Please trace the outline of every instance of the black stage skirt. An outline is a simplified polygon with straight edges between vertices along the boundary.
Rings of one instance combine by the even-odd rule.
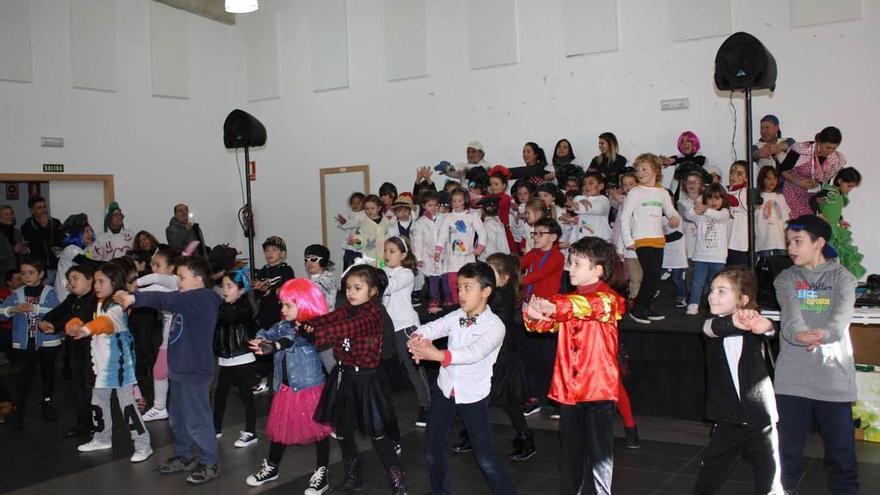
[[[332,425],[335,431],[341,436],[349,435],[357,431],[372,438],[378,438],[388,435],[393,438],[398,430],[396,414],[392,403],[390,389],[385,374],[377,368],[367,369],[338,365],[332,371],[325,385],[324,390],[315,412],[314,419],[321,423]]]

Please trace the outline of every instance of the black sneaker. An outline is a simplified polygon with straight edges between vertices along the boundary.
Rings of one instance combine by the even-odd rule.
[[[537,414],[541,412],[541,407],[539,401],[535,399],[531,399],[525,403],[522,408],[523,416],[528,417]]]
[[[686,308],[688,304],[685,297],[676,297],[675,302],[675,307],[678,308]]]
[[[196,468],[186,479],[187,482],[194,485],[202,484],[211,481],[219,476],[219,465],[217,464],[211,465],[199,464]]]
[[[640,448],[639,435],[638,436],[637,426],[633,426],[632,428],[624,428],[625,434],[626,447],[630,449],[636,449]]]
[[[58,417],[52,401],[52,400],[48,398],[44,398],[42,405],[42,416],[43,420],[51,422],[57,421]]]
[[[162,474],[172,474],[180,472],[191,472],[198,466],[193,458],[188,459],[178,456],[173,457],[169,458],[159,466],[157,470]]]
[[[328,472],[328,467],[322,466],[316,469],[309,481],[309,485],[304,492],[304,495],[320,495],[329,489],[329,483],[327,474]]]
[[[652,321],[646,313],[642,309],[634,307],[629,313],[629,317],[634,321],[638,323],[645,324],[650,324]]]
[[[473,448],[468,438],[463,438],[457,443],[452,445],[451,449],[454,453],[461,454],[472,452]]]
[[[428,412],[426,408],[421,408],[420,406],[416,421],[414,426],[424,428],[427,426],[427,420]]]
[[[277,480],[279,476],[279,471],[277,467],[270,464],[264,459],[259,471],[247,477],[246,480],[247,485],[254,487],[258,487],[268,482]]]
[[[510,461],[519,462],[525,461],[535,455],[536,451],[533,434],[518,434],[513,441],[514,451],[509,455]]]
[[[666,317],[649,308],[649,309],[645,310],[644,312],[648,319],[652,321],[661,321],[665,319]]]

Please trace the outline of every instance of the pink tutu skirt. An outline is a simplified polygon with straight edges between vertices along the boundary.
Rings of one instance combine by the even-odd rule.
[[[323,384],[308,388],[295,392],[287,386],[282,384],[273,399],[268,417],[266,435],[270,441],[287,445],[302,445],[314,443],[327,437],[332,431],[331,427],[314,421],[313,416],[317,405],[321,397],[324,386]]]

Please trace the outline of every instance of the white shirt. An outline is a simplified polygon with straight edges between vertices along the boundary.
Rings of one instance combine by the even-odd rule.
[[[412,304],[411,297],[414,287],[414,273],[409,269],[400,266],[393,268],[385,268],[389,281],[388,285],[383,294],[383,302],[394,324],[395,332],[420,324],[418,316]]]
[[[480,241],[485,245],[485,249],[478,258],[480,261],[484,261],[493,254],[500,253],[509,254],[510,252],[505,230],[504,226],[500,220],[496,217],[486,217],[483,221],[484,227],[486,234],[485,242]]]
[[[124,228],[115,234],[110,231],[103,232],[97,236],[93,246],[96,260],[105,261],[109,261],[127,254],[133,249],[134,232]]]
[[[625,199],[620,215],[621,235],[624,247],[636,244],[638,240],[664,237],[661,217],[665,216],[669,218],[680,217],[673,206],[669,192],[664,187],[650,187],[639,185],[630,190]]]
[[[685,245],[687,258],[691,259],[695,250],[697,234],[697,228],[695,223],[685,217],[685,212],[690,208],[691,210],[694,206],[694,200],[683,194],[678,200],[678,209],[680,214],[684,220],[683,232],[685,237]]]
[[[686,241],[684,236],[674,241],[668,242],[664,245],[662,267],[664,269],[684,269],[688,268],[688,261],[686,253]],[[675,232],[679,232],[683,234],[682,227],[685,223],[681,223],[678,228],[672,229],[668,224],[668,219],[664,218],[664,231],[666,235]]]
[[[692,208],[687,210],[686,217],[696,224],[698,229],[697,240],[693,260],[702,262],[725,263],[727,259],[728,240],[729,234],[728,229],[731,219],[728,209],[724,208],[720,210],[708,209],[700,216]]]
[[[756,207],[755,214],[755,250],[760,251],[776,249],[781,250],[786,250],[785,235],[785,224],[789,217],[790,210],[783,195],[775,192],[763,192],[762,196],[764,204]],[[766,207],[770,211],[766,219],[764,213]]]
[[[611,236],[611,227],[608,221],[609,212],[611,207],[609,199],[606,196],[600,195],[598,196],[577,196],[573,199],[577,204],[578,222],[576,232],[572,234],[571,239],[574,242],[584,237],[591,236],[599,237],[605,240],[610,240]],[[582,199],[589,201],[591,206],[588,208],[581,203]]]
[[[748,251],[748,197],[747,192],[748,188],[744,187],[730,193],[739,201],[738,207],[731,207],[732,224],[728,248],[732,250],[741,251]]]
[[[484,312],[477,316],[475,324],[466,328],[461,326],[460,319],[467,316],[463,310],[458,309],[441,318],[428,323],[418,328],[417,333],[431,340],[448,337],[447,349],[452,357],[449,365],[440,368],[437,384],[446,398],[453,398],[457,404],[466,404],[478,402],[490,394],[493,368],[505,335],[505,326],[499,317],[487,306]]]
[[[434,252],[437,241],[437,233],[441,222],[438,218],[430,219],[426,214],[414,221],[411,232],[412,238],[412,251],[417,260],[420,264],[420,270],[424,276],[437,276],[442,274],[439,263],[434,261]]]

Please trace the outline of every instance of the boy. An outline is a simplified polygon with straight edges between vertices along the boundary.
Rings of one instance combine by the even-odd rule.
[[[83,321],[91,321],[97,309],[97,300],[92,289],[95,269],[88,265],[74,265],[61,275],[66,277],[69,294],[61,303],[49,312],[39,324],[40,330],[49,333],[63,331],[67,322],[75,317]],[[71,354],[70,361],[73,383],[73,389],[77,414],[75,426],[66,433],[66,437],[81,437],[92,432],[91,396],[94,379],[91,355],[91,336],[79,339],[68,338],[67,352]]]
[[[45,421],[56,421],[57,416],[52,399],[54,393],[56,356],[61,344],[62,334],[58,332],[45,332],[40,330],[38,325],[43,316],[58,304],[57,297],[53,288],[44,284],[45,266],[41,259],[34,257],[27,257],[20,263],[20,271],[23,285],[17,289],[0,304],[0,320],[13,319],[12,348],[19,352],[20,368],[18,387],[13,400],[15,409],[11,421],[15,429],[22,429],[27,396],[37,368],[40,369],[42,385],[42,416]]]
[[[281,304],[278,298],[278,290],[286,281],[295,278],[294,270],[286,262],[287,251],[285,242],[280,236],[270,236],[261,244],[267,264],[256,272],[253,287],[258,309],[256,317],[257,324],[259,329],[268,329],[281,319]],[[254,393],[260,393],[269,390],[268,378],[272,372],[272,357],[259,356],[257,363],[257,370],[260,380],[254,389]]]
[[[214,372],[213,339],[221,297],[205,285],[210,282],[211,270],[206,260],[199,257],[182,257],[177,261],[176,270],[178,280],[179,292],[138,292],[134,294],[118,291],[113,300],[125,308],[131,307],[150,307],[175,313],[169,336],[168,359],[171,399],[169,411],[170,423],[175,442],[175,454],[158,467],[161,474],[170,474],[182,471],[191,472],[185,480],[192,484],[201,484],[216,478],[219,474],[216,439],[209,396]],[[198,445],[201,457],[197,465],[193,457],[193,445]]]
[[[589,449],[588,456],[591,469],[593,490],[598,494],[610,494],[613,468],[613,424],[620,378],[617,364],[618,336],[617,321],[621,318],[625,307],[624,300],[606,283],[614,274],[619,263],[614,245],[597,237],[585,237],[570,246],[570,275],[577,292],[567,295],[555,295],[549,298],[532,297],[524,313],[524,322],[528,330],[536,332],[558,332],[558,346],[549,398],[560,403],[561,470],[560,495],[578,494],[584,475],[585,445]]]
[[[386,238],[395,237],[406,237],[408,241],[411,237],[411,233],[413,225],[412,214],[412,210],[414,206],[412,194],[404,192],[394,202],[392,206],[392,211],[396,218],[391,222],[386,231]]]
[[[534,223],[531,235],[535,246],[521,258],[520,265],[524,272],[522,280],[523,291],[523,300],[526,304],[532,296],[547,298],[560,292],[565,259],[558,246],[558,242],[563,232],[557,221],[549,218],[542,218]],[[530,399],[524,406],[523,413],[527,417],[541,412],[541,403],[545,400],[550,384],[551,372],[555,358],[557,344],[555,335],[528,335],[529,342],[525,350],[524,356],[529,384]],[[551,419],[558,419],[558,412],[551,406]]]
[[[825,464],[830,492],[837,494],[856,494],[859,486],[851,405],[857,398],[852,346],[849,331],[849,323],[853,314],[857,281],[842,265],[833,260],[838,255],[828,242],[832,233],[830,225],[815,215],[805,215],[789,220],[786,232],[787,249],[794,265],[778,275],[774,283],[781,310],[781,338],[774,385],[779,416],[780,451],[783,489],[794,493],[802,474],[803,449],[813,417],[818,424],[825,446]]]
[[[488,301],[495,289],[495,277],[492,268],[484,262],[470,262],[458,271],[457,285],[460,308],[439,319],[421,326],[412,335],[408,343],[409,349],[417,363],[423,360],[440,362],[441,367],[436,389],[432,395],[426,434],[426,454],[433,495],[451,494],[452,490],[446,459],[449,434],[457,412],[464,420],[477,461],[493,494],[515,494],[516,490],[490,440],[489,403],[492,369],[505,335],[505,325],[488,307]],[[438,350],[431,341],[448,336],[448,350]]]
[[[440,291],[442,270],[438,263],[433,260],[433,254],[439,227],[442,222],[438,222],[439,214],[439,194],[433,191],[427,191],[421,195],[423,215],[414,222],[411,232],[412,250],[416,257],[419,269],[419,276],[427,280],[429,304],[428,310],[429,314],[435,314],[441,311],[440,300]]]
[[[343,260],[343,270],[345,271],[362,254],[351,241],[360,226],[367,218],[366,213],[364,210],[365,194],[361,192],[353,192],[349,198],[349,207],[350,211],[347,215],[337,214],[335,218],[337,223],[337,227],[346,231],[346,241],[343,246],[344,251]]]

